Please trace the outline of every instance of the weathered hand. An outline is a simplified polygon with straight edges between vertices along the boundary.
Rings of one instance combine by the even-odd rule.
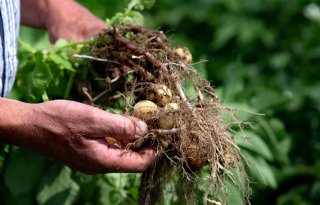
[[[86,9],[74,1],[67,0],[60,3],[60,4],[55,1],[57,0],[51,1],[53,0],[49,1],[50,9],[47,11],[49,12],[48,17],[46,24],[46,27],[49,33],[50,42],[54,42],[60,38],[63,38],[68,40],[72,39],[76,41],[88,39],[92,37],[96,34],[108,28],[107,24],[92,14]]]
[[[97,108],[71,101],[61,100],[51,101],[39,104],[27,104],[12,100],[0,99],[4,102],[0,104],[5,111],[0,118],[0,138],[2,141],[31,149],[41,153],[54,160],[59,161],[88,174],[112,172],[139,172],[143,171],[155,161],[155,150],[151,148],[145,148],[137,152],[130,150],[124,151],[106,143],[105,137],[109,136],[119,140],[125,140],[130,141],[138,138],[144,135],[147,131],[147,127],[145,123],[134,118],[129,118],[119,115],[111,114]]]
[[[133,140],[143,136],[147,132],[147,127],[145,123],[136,119],[113,114],[83,104],[70,101],[60,100],[43,103],[39,105],[42,117],[38,118],[40,124],[44,125],[42,129],[46,131],[45,135],[42,135],[42,147],[39,147],[41,152],[57,160],[61,161],[86,173],[113,172],[137,172],[145,170],[151,164],[155,158],[155,152],[150,148],[144,149],[138,152],[130,150],[124,151],[106,143],[105,137],[109,136],[119,140]]]

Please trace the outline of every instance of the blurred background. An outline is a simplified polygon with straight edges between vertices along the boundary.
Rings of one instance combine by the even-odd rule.
[[[237,108],[238,117],[242,120],[249,122],[253,127],[245,127],[244,132],[249,143],[238,142],[244,156],[250,161],[250,165],[246,167],[251,181],[252,193],[250,201],[252,205],[311,205],[320,204],[320,41],[320,2],[303,0],[174,0],[157,0],[152,9],[143,11],[145,18],[145,25],[150,28],[163,30],[171,39],[173,45],[184,45],[190,49],[194,58],[194,66],[213,84],[224,104]],[[77,194],[65,204],[135,204],[133,200],[121,199],[126,197],[134,199],[137,190],[129,186],[111,184],[120,177],[113,175],[109,175],[109,183],[102,185],[104,192],[110,194],[103,199],[92,199],[90,191],[84,193],[80,185],[93,186],[92,178],[84,177],[76,181],[80,187],[83,196],[79,198],[81,194]],[[78,0],[87,8],[96,15],[103,19],[110,18],[117,12],[122,12],[129,1],[107,0]],[[49,46],[45,32],[22,27],[20,38],[40,50]],[[15,192],[12,186],[8,188],[13,179],[7,179],[6,195],[8,204],[14,204],[14,198],[21,194],[26,194],[25,190]],[[239,189],[231,188],[230,204],[235,205],[242,204]],[[31,190],[32,196],[36,196],[39,204],[44,196],[43,192],[39,193],[40,188],[33,185]],[[71,173],[65,171],[63,176]],[[43,200],[43,204],[51,204]],[[264,116],[252,113],[262,113]]]

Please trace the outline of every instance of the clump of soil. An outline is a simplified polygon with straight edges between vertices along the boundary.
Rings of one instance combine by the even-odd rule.
[[[231,167],[241,167],[238,148],[235,144],[228,127],[222,120],[221,113],[224,109],[219,100],[213,87],[192,68],[192,56],[187,48],[181,47],[172,47],[168,39],[163,32],[144,28],[139,26],[123,26],[117,25],[98,36],[96,41],[89,52],[90,56],[77,56],[91,59],[92,74],[96,77],[86,85],[85,93],[90,103],[101,108],[110,107],[115,109],[122,108],[125,114],[133,115],[135,104],[143,100],[153,101],[158,106],[158,110],[144,119],[148,123],[149,132],[144,138],[142,146],[156,146],[159,153],[159,158],[155,165],[149,168],[142,176],[140,192],[140,204],[155,204],[163,199],[162,194],[164,188],[174,173],[179,173],[179,184],[186,185],[179,194],[182,198],[187,196],[191,198],[196,196],[196,191],[192,189],[198,178],[197,172],[205,166],[210,170],[206,180],[211,183],[209,191],[224,189],[223,182],[220,177],[226,175]],[[157,99],[157,86],[163,86],[170,91]],[[161,120],[174,122],[167,128],[160,125]],[[167,109],[166,103],[175,103],[178,109]],[[191,94],[183,89],[187,84],[192,90]],[[124,148],[129,148],[132,142]],[[133,149],[139,149],[139,147],[131,147]],[[121,143],[117,144],[122,147]],[[162,98],[166,98],[164,102]]]

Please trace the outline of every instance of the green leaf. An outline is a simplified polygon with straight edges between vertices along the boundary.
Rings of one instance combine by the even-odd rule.
[[[17,196],[23,194],[32,192],[39,182],[39,178],[41,178],[43,174],[47,164],[47,162],[44,158],[29,151],[21,149],[17,149],[13,151],[13,152],[9,159],[9,160],[4,176],[6,185],[9,189],[13,196]]]
[[[229,193],[228,196],[228,200],[230,205],[243,205],[242,193],[241,192],[238,186],[235,185],[235,184],[228,180],[225,185],[227,188]]]
[[[37,52],[33,54],[28,61],[21,65],[20,65],[15,84],[16,88],[23,94],[23,100],[27,102],[38,102],[42,101],[42,97],[45,93],[47,88],[52,80],[52,75],[48,65],[45,60],[45,55],[41,52],[37,51]]]
[[[42,97],[45,93],[45,91],[49,85],[52,79],[52,75],[50,70],[46,62],[45,63],[44,55],[40,52],[36,52],[35,55],[35,65],[34,69],[29,75],[29,77],[32,82],[29,86],[29,90],[33,96],[34,95],[37,98],[42,98]]]
[[[156,1],[157,0],[140,0],[141,4],[145,7],[143,8],[150,9],[154,6],[154,5]]]
[[[225,105],[226,107],[231,109],[233,114],[237,117],[238,120],[245,122],[256,116],[255,114],[258,114],[254,108],[248,106],[247,104],[243,103],[225,103]],[[229,123],[232,120],[230,114],[231,113],[227,113],[226,119]]]
[[[232,102],[239,101],[239,94],[243,92],[244,90],[244,85],[245,85],[243,77],[244,73],[242,69],[239,69],[243,67],[243,63],[239,60],[235,62],[229,63],[226,67],[225,82],[223,88],[223,94],[222,99],[227,102]]]
[[[242,153],[246,160],[248,161],[248,165],[249,171],[252,177],[259,182],[258,184],[262,185],[264,184],[271,187],[271,188],[275,188],[277,187],[277,183],[275,175],[275,173],[266,161],[261,157],[254,155],[253,155],[248,152],[244,150],[242,150]]]
[[[38,50],[36,49],[31,46],[32,45],[20,39],[19,40],[19,47],[20,51],[22,51],[20,50],[25,51],[33,54]]]
[[[55,53],[51,53],[49,56],[49,60],[50,59],[55,63],[62,68],[63,68],[70,71],[75,72],[75,70],[70,62],[66,59],[59,55]]]
[[[271,149],[274,154],[275,159],[276,159],[280,161],[285,164],[289,163],[288,162],[287,149],[289,148],[282,147],[282,144],[278,142],[280,142],[286,138],[283,139],[279,138],[282,136],[278,133],[275,133],[275,131],[277,131],[276,125],[275,127],[271,127],[272,124],[275,124],[273,123],[268,123],[270,122],[265,119],[261,118],[256,118],[257,123],[261,126],[261,128],[265,133],[265,140],[268,141],[269,148]],[[290,139],[288,140],[283,141],[284,145],[289,146],[290,146],[290,141]],[[289,137],[286,133],[286,137],[288,139]],[[285,144],[288,143],[289,143],[289,144]]]
[[[118,21],[122,24],[129,25],[138,25],[143,26],[144,24],[144,18],[141,13],[135,11],[131,11],[129,12]]]
[[[233,23],[223,23],[223,25],[219,28],[217,30],[215,35],[213,39],[214,39],[212,43],[212,44],[215,49],[219,49],[226,45],[232,38],[236,35],[237,29],[236,25]]]
[[[290,100],[290,96],[287,96],[283,93],[278,92],[276,91],[265,89],[261,92],[252,98],[251,101],[252,106],[260,110],[264,110],[269,108],[273,108],[274,109],[285,104],[286,103]]]
[[[1,187],[1,196],[2,196],[1,200],[1,204],[10,205],[34,205],[35,203],[33,199],[33,193],[27,193],[16,195],[15,196],[9,191],[7,187]]]
[[[198,95],[197,96],[197,92],[194,87],[191,81],[192,80],[186,79],[183,82],[183,88],[187,98],[190,99],[194,100],[195,99],[196,99]]]
[[[136,198],[134,198],[134,193],[129,192],[131,187],[133,186],[137,186],[137,184],[132,180],[130,179],[134,179],[137,177],[136,174],[116,173],[113,173],[109,174],[103,175],[103,180],[98,180],[98,184],[100,188],[100,198],[99,200],[101,204],[135,204],[132,202],[136,202]]]
[[[63,39],[58,39],[58,42],[57,40],[54,46],[54,47],[58,49],[61,48],[62,48],[68,45],[69,43],[67,40]]]
[[[81,188],[80,187],[80,192],[79,197],[81,198],[77,201],[81,200],[88,201],[92,200],[93,197],[97,196],[98,189],[97,182],[98,178],[102,177],[98,175],[88,175],[78,172],[76,172],[76,180],[78,184]]]
[[[306,87],[305,90],[306,93],[308,97],[309,97],[315,102],[314,104],[316,108],[320,111],[320,84],[318,84],[320,83],[316,84],[312,86]]]
[[[274,133],[277,139],[277,144],[279,145],[275,148],[278,148],[277,152],[281,154],[278,155],[278,158],[281,158],[283,163],[286,164],[289,162],[288,155],[292,147],[292,140],[286,130],[283,122],[276,118],[273,118],[269,120],[270,127]]]
[[[102,204],[114,204],[111,201],[111,197],[110,197],[112,190],[113,192],[113,187],[100,178],[98,181],[98,186],[100,191],[99,198],[99,203]]]
[[[273,155],[266,143],[263,141],[261,137],[257,135],[253,132],[244,130],[245,131],[240,132],[239,131],[235,137],[235,140],[239,146],[246,149],[258,154],[268,160],[272,160],[273,159]]]
[[[41,181],[41,185],[39,186],[38,193],[36,197],[37,202],[41,205],[70,205],[74,203],[76,199],[80,189],[78,185],[71,177],[71,169],[65,166],[58,164],[53,164],[49,169],[44,177]]]
[[[196,72],[198,72],[200,76],[204,78],[204,79],[208,79],[208,73],[205,62],[200,63],[202,62],[198,63],[197,63],[193,65],[194,67],[195,69],[196,67]]]

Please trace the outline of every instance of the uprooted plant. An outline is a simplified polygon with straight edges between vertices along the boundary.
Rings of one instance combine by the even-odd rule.
[[[160,31],[149,30],[140,26],[132,26],[114,25],[111,29],[99,34],[86,52],[74,55],[76,58],[90,63],[92,77],[82,80],[82,84],[78,82],[78,90],[84,94],[86,103],[111,111],[119,107],[119,102],[124,102],[121,107],[124,114],[131,115],[146,121],[149,129],[148,133],[144,138],[134,142],[121,142],[106,136],[107,142],[124,150],[129,149],[139,149],[144,146],[156,146],[159,153],[158,161],[142,175],[140,191],[140,204],[155,204],[163,199],[163,191],[176,172],[179,176],[178,183],[181,187],[177,190],[179,197],[186,198],[186,203],[192,203],[197,196],[196,190],[198,178],[198,173],[204,166],[209,168],[209,173],[207,177],[209,184],[208,188],[203,197],[203,204],[210,202],[214,204],[224,203],[223,197],[219,197],[226,193],[224,183],[224,176],[234,177],[229,170],[236,168],[242,170],[241,159],[238,148],[234,141],[230,131],[230,126],[222,121],[222,111],[226,110],[219,100],[214,89],[192,66],[192,55],[186,47],[171,47],[170,42],[164,33]],[[187,84],[191,84],[194,91],[192,95],[186,93],[183,86]],[[213,195],[215,199],[210,199],[209,195]]]

